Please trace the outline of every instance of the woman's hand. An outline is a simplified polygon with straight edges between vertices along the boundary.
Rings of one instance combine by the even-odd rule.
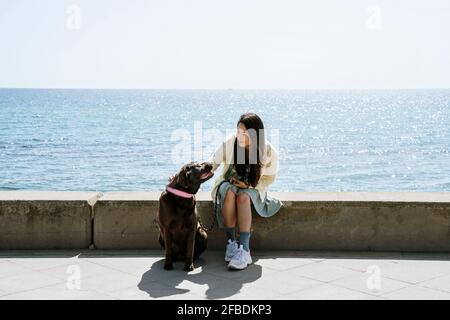
[[[248,185],[242,181],[239,180],[233,177],[232,176],[232,181],[233,185],[237,186],[238,188],[245,189],[249,188],[249,185]]]

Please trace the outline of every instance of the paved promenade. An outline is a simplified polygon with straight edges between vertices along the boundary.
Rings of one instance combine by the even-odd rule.
[[[209,251],[204,254],[193,272],[183,272],[183,262],[175,262],[175,270],[163,271],[163,252],[146,250],[59,250],[55,251],[0,251],[0,299],[274,299],[450,299],[450,254],[432,254],[364,252],[330,252],[256,251],[252,253],[254,264],[243,271],[228,271],[221,251]]]

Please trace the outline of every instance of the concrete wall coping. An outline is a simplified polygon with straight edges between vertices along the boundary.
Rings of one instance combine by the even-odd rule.
[[[268,195],[274,197],[282,201],[303,202],[394,202],[399,203],[403,202],[420,203],[446,203],[450,204],[450,192],[269,192]],[[116,192],[107,192],[103,194],[99,201],[158,201],[162,191],[143,192],[123,191]],[[211,201],[211,195],[209,191],[201,191],[197,193],[196,198],[199,201]]]
[[[0,201],[47,201],[83,201],[81,202],[87,201],[91,206],[94,205],[97,200],[102,194],[98,192],[60,191],[35,191],[21,190],[19,191],[0,191]]]
[[[158,201],[162,191],[118,191],[116,192],[105,192],[100,198],[97,202],[108,201]]]
[[[397,203],[429,203],[450,204],[450,192],[269,192],[269,195],[285,202],[346,202]],[[93,206],[96,202],[111,201],[158,201],[162,191],[121,191],[101,193],[97,192],[57,191],[31,191],[24,190],[20,191],[0,191],[0,201],[86,201]],[[196,196],[197,201],[211,201],[211,196],[209,191],[199,191]]]
[[[450,192],[287,192],[289,193],[281,192],[268,193],[283,201],[298,201],[309,202],[313,201],[326,202],[330,201],[335,202],[403,202],[426,203],[428,202],[433,203],[450,203]]]

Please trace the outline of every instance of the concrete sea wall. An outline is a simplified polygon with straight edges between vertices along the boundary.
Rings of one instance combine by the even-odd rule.
[[[283,208],[274,216],[268,219],[253,215],[252,249],[295,250],[406,251],[415,252],[450,252],[450,192],[365,192],[359,193],[335,192],[307,192],[279,193],[273,192],[269,194],[283,201]],[[94,192],[1,191],[0,196],[0,249],[56,249],[79,248],[118,249],[160,249],[157,239],[158,231],[153,222],[157,208],[160,192],[110,192],[102,194]],[[198,210],[204,225],[209,226],[213,217],[213,206],[209,192],[198,192],[197,197]],[[224,250],[225,238],[221,230],[215,228],[209,234],[208,248]]]

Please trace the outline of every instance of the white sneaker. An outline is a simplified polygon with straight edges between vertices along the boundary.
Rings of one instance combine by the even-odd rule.
[[[226,247],[225,260],[227,262],[231,261],[232,257],[235,255],[238,250],[238,245],[236,241],[234,240],[228,239],[228,243]]]
[[[240,245],[236,253],[232,258],[228,265],[228,268],[233,269],[237,269],[241,270],[246,268],[248,265],[252,263],[252,260],[250,254],[251,253],[244,250],[243,245]]]

